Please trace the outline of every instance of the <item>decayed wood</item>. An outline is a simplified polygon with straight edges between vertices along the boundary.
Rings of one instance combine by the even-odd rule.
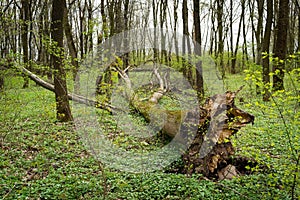
[[[164,115],[165,117],[162,132],[176,139],[180,142],[184,142],[187,143],[190,139],[192,142],[188,144],[189,148],[183,156],[183,160],[185,164],[183,172],[188,174],[195,173],[201,173],[207,176],[218,173],[218,168],[221,164],[224,165],[230,156],[234,154],[234,149],[232,144],[230,141],[230,137],[247,124],[254,122],[254,116],[238,108],[234,103],[235,97],[242,88],[234,92],[229,91],[223,94],[217,94],[207,99],[204,105],[197,111],[170,111],[162,110],[156,106],[165,93],[163,80],[160,77],[158,71],[154,68],[154,73],[160,82],[158,90],[154,92],[148,101],[141,101],[135,94],[131,87],[131,82],[128,76],[124,72],[120,71],[121,77],[125,82],[127,90],[126,91],[127,97],[133,107],[137,110],[148,120],[150,120],[150,113],[156,113],[156,115]],[[189,132],[197,131],[196,137],[189,138]]]
[[[222,165],[226,165],[227,160],[234,154],[234,147],[230,141],[230,137],[247,124],[254,123],[254,116],[236,107],[234,103],[235,96],[239,91],[233,92],[227,92],[224,94],[218,94],[209,98],[203,106],[205,113],[200,116],[199,132],[194,139],[187,152],[182,156],[185,163],[184,173],[190,174],[193,173],[201,173],[207,176],[218,173],[218,167]],[[212,120],[217,119],[217,122]]]
[[[184,136],[178,134],[182,128],[182,122],[186,120],[187,115],[194,124],[198,124],[198,116],[193,115],[193,112],[182,110],[177,110],[173,111],[161,109],[157,105],[162,97],[166,94],[167,90],[168,84],[160,75],[157,68],[153,68],[153,72],[159,82],[159,88],[155,91],[153,93],[146,101],[143,99],[139,99],[133,90],[131,86],[131,81],[127,74],[123,71],[119,70],[120,76],[124,81],[126,86],[125,90],[126,96],[131,105],[143,116],[146,120],[155,124],[157,121],[158,125],[162,119],[164,122],[161,130],[163,133],[180,141],[184,139]]]

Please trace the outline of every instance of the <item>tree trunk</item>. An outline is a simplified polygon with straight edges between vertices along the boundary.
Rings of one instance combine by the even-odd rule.
[[[128,30],[129,30],[129,0],[125,0],[124,3],[124,16],[123,14],[124,22],[124,29],[121,31],[124,31],[124,44],[125,48],[127,48],[129,44],[130,38],[129,38],[130,36],[127,31]],[[130,60],[129,56],[130,56],[129,52],[125,52],[123,56],[123,69],[125,69],[128,65],[129,67],[129,60]]]
[[[238,29],[238,33],[236,42],[235,49],[232,60],[232,67],[231,67],[233,75],[235,72],[236,74],[236,63],[237,55],[239,47],[239,42],[241,29],[242,23],[244,16],[245,0],[242,0],[242,8],[239,24]]]
[[[183,74],[187,79],[190,83],[192,85],[194,85],[194,81],[192,76],[192,72],[189,61],[190,48],[190,43],[188,37],[189,37],[188,22],[188,9],[187,0],[183,0],[182,14],[183,24],[183,43],[182,48],[183,56],[184,56],[182,60],[182,68]]]
[[[21,36],[22,42],[23,56],[23,60],[24,66],[28,67],[29,63],[29,45],[28,36],[29,12],[29,0],[23,0],[21,1],[22,5],[22,10],[21,8],[22,16],[22,26],[21,31],[22,29]],[[29,80],[26,75],[25,77],[24,75],[24,81],[23,88],[27,88],[29,84]]]
[[[53,42],[56,42],[55,50],[55,54],[52,54],[53,61],[54,77],[54,85],[56,102],[57,120],[64,122],[71,121],[73,120],[69,103],[68,99],[68,95],[66,81],[66,75],[65,71],[63,67],[63,58],[64,54],[63,47],[63,26],[64,16],[65,0],[53,0],[52,7],[52,21],[51,34]]]
[[[274,57],[279,59],[278,60],[274,65],[273,72],[274,72],[273,81],[273,86],[274,91],[281,90],[285,89],[284,88],[284,75],[285,61],[287,50],[287,33],[289,22],[289,0],[280,0],[279,5],[279,9],[277,27],[277,34],[276,38],[275,45]]]
[[[255,41],[255,32],[254,17],[254,9],[255,1],[248,1],[249,12],[250,16],[251,25],[252,33],[251,31],[252,46],[251,44],[252,48],[251,47],[252,51],[253,62],[255,62],[256,56]]]
[[[233,0],[230,0],[230,20],[229,18],[230,22],[229,21],[230,25],[230,44],[228,48],[230,47],[231,59],[230,57],[231,61],[231,68],[230,72],[233,74],[235,74],[236,73],[235,64],[233,61],[235,59],[236,61],[236,58],[234,56],[234,52],[233,31]],[[239,34],[239,31],[238,32]]]
[[[81,2],[82,1],[78,1],[79,15],[79,37],[80,55],[82,60],[85,56],[87,52],[86,53],[85,35],[84,35],[87,30],[86,29],[86,9],[87,5],[86,4],[86,0],[85,2],[82,9]]]
[[[248,55],[247,40],[247,34],[246,27],[247,27],[245,23],[245,16],[244,16],[242,21],[243,25],[243,54],[242,67],[241,71],[242,71],[244,66],[245,66],[245,61],[248,61],[249,60]],[[242,3],[242,10],[245,10],[245,0],[243,0]]]
[[[156,0],[152,0],[152,11],[153,21],[154,29],[154,33],[155,39],[154,37],[153,46],[156,48],[153,48],[153,55],[154,53],[153,57],[156,62],[158,62],[159,57],[157,47],[156,49],[157,45],[157,37],[158,39],[157,32],[158,16],[158,6]]]
[[[264,0],[255,0],[257,1],[258,17],[257,27],[255,33],[256,43],[257,47],[256,54],[256,59],[255,61],[257,65],[261,65],[261,58],[262,42],[261,42],[263,27],[263,18],[264,4]]]
[[[269,101],[270,96],[269,89],[270,83],[270,79],[269,72],[270,74],[269,57],[269,52],[271,36],[271,32],[273,16],[273,0],[267,0],[267,16],[265,30],[263,41],[262,52],[266,53],[262,60],[263,74],[264,91],[263,98],[264,101]]]
[[[93,34],[94,28],[95,24],[94,26],[93,15],[93,4],[91,0],[89,0],[88,3],[87,9],[88,13],[88,25],[87,23],[88,28],[88,32],[86,41],[88,41],[85,43],[88,43],[88,51],[91,52],[93,51]]]
[[[75,91],[79,91],[80,87],[79,80],[79,76],[78,72],[79,68],[78,57],[78,52],[76,48],[72,33],[71,26],[68,19],[68,12],[66,4],[65,3],[64,20],[64,30],[67,41],[67,44],[71,58],[72,70],[73,74],[74,88]]]
[[[195,55],[200,56],[202,55],[201,48],[201,36],[200,17],[200,13],[199,4],[200,4],[199,0],[193,0],[194,9],[193,16],[194,20],[195,36]],[[196,64],[196,88],[199,101],[200,102],[204,96],[204,85],[203,76],[202,61],[198,61]]]
[[[177,63],[179,63],[179,51],[178,47],[177,32],[178,15],[177,11],[178,7],[178,0],[174,0],[174,8],[173,6],[174,12],[174,34],[175,32],[174,36],[175,48],[174,46],[175,50],[176,58]]]
[[[218,26],[217,24],[218,36],[218,49],[217,53],[218,63],[218,67],[219,67],[221,71],[222,77],[223,79],[225,76],[225,69],[223,56],[224,54],[224,48],[223,31],[223,12],[224,0],[217,0],[217,20]]]
[[[297,37],[298,41],[296,50],[297,52],[300,51],[300,5],[298,1],[294,1],[296,2],[297,11],[298,17],[297,15],[298,19],[298,28],[297,33],[298,31]]]

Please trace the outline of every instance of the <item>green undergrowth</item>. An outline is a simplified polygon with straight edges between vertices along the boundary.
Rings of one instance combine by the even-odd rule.
[[[289,129],[291,138],[290,143],[281,119],[272,102],[264,103],[254,98],[251,90],[246,86],[239,96],[245,98],[237,103],[242,108],[256,116],[255,125],[243,129],[235,136],[234,140],[238,155],[243,155],[256,159],[269,169],[262,173],[253,168],[253,174],[236,178],[230,181],[214,182],[206,179],[200,175],[194,175],[190,177],[180,174],[170,174],[160,171],[142,174],[129,173],[117,171],[101,165],[82,144],[80,136],[74,130],[73,125],[58,123],[55,119],[55,105],[54,94],[30,82],[30,87],[26,89],[21,89],[22,79],[18,77],[5,78],[5,90],[1,93],[0,102],[0,198],[5,199],[291,199],[291,188],[293,184],[293,175],[295,171],[295,163],[292,152],[299,148],[299,135],[298,124],[290,124]],[[240,82],[228,89],[236,90],[243,81],[242,76],[238,76]],[[144,145],[149,150],[151,145],[158,145],[148,140],[148,144],[139,143],[135,145]],[[118,141],[123,144],[127,141]],[[294,149],[289,148],[291,143]],[[118,139],[126,139],[125,136]],[[286,112],[287,117],[291,114]]]

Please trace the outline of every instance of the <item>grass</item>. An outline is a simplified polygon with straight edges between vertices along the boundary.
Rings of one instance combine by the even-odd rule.
[[[254,96],[249,84],[240,94],[245,100],[237,104],[256,116],[255,125],[244,128],[235,136],[234,141],[238,155],[244,155],[255,159],[269,168],[266,172],[260,174],[259,170],[253,169],[253,174],[236,178],[230,181],[213,182],[205,179],[200,175],[194,175],[190,177],[180,174],[169,174],[159,171],[148,173],[135,173],[121,172],[102,165],[91,154],[82,143],[81,139],[71,124],[63,124],[55,121],[55,105],[54,94],[31,83],[29,88],[21,89],[22,81],[20,77],[9,76],[6,80],[5,91],[1,93],[0,102],[0,198],[5,199],[292,199],[291,190],[294,183],[293,174],[296,170],[292,151],[299,150],[299,114],[287,112],[293,108],[292,100],[282,101],[280,96],[276,97],[280,105],[289,126],[288,134],[276,106],[272,102],[264,103]],[[243,83],[243,76],[235,75],[235,83],[228,82],[228,88],[235,90]],[[299,189],[299,173],[295,185]],[[299,196],[299,190],[294,197]]]

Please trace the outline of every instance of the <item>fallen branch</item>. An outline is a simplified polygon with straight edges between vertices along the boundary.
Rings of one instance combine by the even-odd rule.
[[[91,106],[106,110],[110,112],[111,112],[114,110],[121,110],[109,104],[100,104],[95,100],[89,99],[83,96],[72,93],[68,93],[68,96],[69,100],[72,100],[76,102],[90,106]],[[23,73],[24,73],[32,80],[36,83],[44,88],[53,92],[55,92],[55,88],[54,85],[45,81],[35,74],[23,67],[20,67]]]

